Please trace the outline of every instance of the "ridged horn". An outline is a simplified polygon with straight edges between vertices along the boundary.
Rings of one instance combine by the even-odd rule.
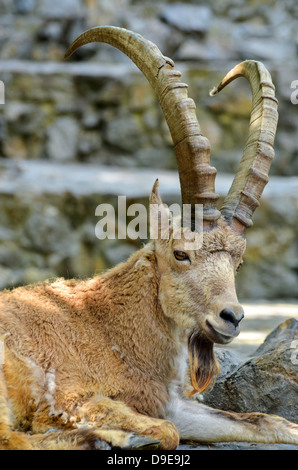
[[[221,212],[226,221],[238,232],[243,234],[253,224],[252,217],[255,210],[259,205],[259,200],[268,181],[268,176],[271,164],[274,157],[274,151],[273,147],[278,119],[277,107],[278,102],[275,96],[275,89],[269,73],[263,64],[257,61],[248,60],[239,64],[229,72],[217,87],[211,91],[211,95],[216,94],[232,81],[237,78],[243,76],[249,81],[252,93],[252,106],[250,118],[249,134],[239,169],[236,174],[228,194],[224,200]]]
[[[109,26],[101,26],[90,29],[79,36],[71,45],[65,55],[66,59],[81,46],[93,42],[102,42],[112,45],[128,56],[144,74],[157,95],[172,137],[177,161],[181,188],[182,204],[191,204],[192,208],[197,204],[203,204],[203,218],[208,228],[212,228],[221,214],[216,208],[216,202],[218,197],[215,193],[215,183],[216,169],[210,166],[210,145],[208,139],[202,136],[201,130],[196,115],[194,100],[188,98],[187,85],[180,81],[181,73],[175,70],[173,61],[162,54],[155,44],[145,39],[140,35],[126,29]]]

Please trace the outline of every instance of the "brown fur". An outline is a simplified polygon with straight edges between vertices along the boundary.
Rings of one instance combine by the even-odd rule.
[[[179,444],[179,421],[165,419],[171,412],[172,395],[178,383],[183,387],[184,375],[181,371],[181,354],[189,336],[192,384],[195,390],[205,390],[218,370],[212,349],[214,341],[229,342],[237,333],[219,317],[219,313],[226,306],[240,309],[236,296],[234,282],[236,269],[241,260],[245,246],[244,240],[221,221],[215,230],[204,233],[202,249],[189,252],[190,261],[181,263],[174,258],[173,251],[183,248],[183,240],[158,240],[149,243],[126,262],[119,265],[104,274],[84,281],[59,279],[52,283],[46,282],[2,292],[0,296],[0,336],[5,335],[5,361],[0,370],[0,449],[98,449],[98,442],[106,441],[111,445],[126,448],[150,448],[173,449]]]

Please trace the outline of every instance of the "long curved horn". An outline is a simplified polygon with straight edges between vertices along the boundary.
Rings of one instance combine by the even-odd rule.
[[[277,106],[278,102],[275,96],[275,88],[271,80],[271,76],[263,64],[259,62],[251,60],[247,60],[239,64],[227,74],[218,87],[211,91],[211,95],[216,94],[232,81],[241,76],[245,77],[249,81],[252,92],[252,107],[251,112],[249,134],[239,169],[235,177],[229,192],[224,201],[221,211],[222,215],[237,232],[244,234],[247,228],[252,225],[252,216],[255,210],[259,205],[259,200],[262,194],[264,188],[268,181],[268,175],[274,155],[273,145],[275,136],[278,119]]]
[[[188,97],[187,90],[188,86],[180,81],[181,73],[174,70],[174,64],[172,60],[164,57],[156,45],[133,32],[122,28],[107,26],[103,26],[90,29],[79,36],[70,46],[65,56],[67,58],[81,46],[93,42],[104,42],[114,46],[126,54],[144,74],[156,93],[172,136],[177,160],[181,188],[182,204],[190,204],[194,210],[196,204],[203,204],[203,217],[207,228],[212,228],[221,214],[216,208],[217,195],[214,188],[216,169],[210,166],[210,145],[208,139],[202,136],[201,130],[196,115],[194,101]]]

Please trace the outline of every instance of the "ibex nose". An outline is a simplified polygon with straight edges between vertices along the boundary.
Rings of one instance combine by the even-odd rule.
[[[244,314],[242,310],[237,313],[236,313],[231,310],[227,308],[226,308],[222,310],[219,315],[223,320],[229,323],[232,323],[236,328],[242,319],[243,319],[244,315]]]

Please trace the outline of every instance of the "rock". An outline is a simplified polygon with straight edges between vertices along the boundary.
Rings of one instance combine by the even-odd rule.
[[[0,240],[1,242],[5,241],[9,241],[14,239],[16,236],[16,232],[5,227],[4,226],[0,226]]]
[[[298,362],[297,358],[298,342],[298,321],[294,319],[289,319],[277,327],[265,340],[251,358],[239,364],[234,358],[232,366],[228,355],[229,363],[227,371],[219,376],[212,390],[206,392],[203,397],[204,403],[223,410],[239,412],[260,412],[278,415],[296,423],[298,422]],[[227,367],[223,365],[223,371]]]
[[[0,245],[0,265],[3,266],[16,269],[21,267],[23,263],[22,263],[21,259],[20,252],[13,241],[6,241]]]
[[[98,152],[102,145],[102,142],[99,133],[95,131],[85,131],[80,134],[80,136],[78,146],[78,152],[82,155],[89,155],[90,158],[91,156],[92,155],[98,155]]]
[[[28,268],[24,270],[23,276],[22,281],[23,279],[24,284],[31,284],[44,281],[49,279],[53,279],[57,277],[56,273],[52,270],[48,269],[40,269],[33,267],[28,267]]]
[[[161,14],[161,18],[167,23],[185,32],[190,32],[205,33],[208,31],[212,18],[212,13],[209,7],[205,6],[200,6],[194,5],[177,2],[168,5],[164,8]]]
[[[22,282],[22,274],[21,270],[16,270],[7,268],[0,265],[0,288],[1,290],[5,288],[10,288],[15,286]]]
[[[32,104],[26,103],[22,103],[18,101],[10,101],[10,102],[6,104],[6,118],[8,122],[13,122],[21,118],[25,118],[28,119],[28,118],[33,111],[34,107]]]
[[[243,359],[237,354],[234,351],[222,348],[215,348],[215,355],[221,366],[220,373],[217,377],[217,381],[225,380],[225,377],[230,374],[235,370],[243,363]]]
[[[38,37],[42,40],[54,40],[61,37],[63,29],[61,22],[57,21],[50,21],[47,23],[42,25],[42,27],[38,33]]]
[[[106,126],[106,130],[104,138],[107,143],[120,150],[130,153],[136,151],[140,147],[144,146],[144,140],[146,140],[146,136],[143,134],[137,121],[132,118],[129,114],[125,113],[121,113],[117,116],[107,121]]]
[[[31,13],[35,6],[36,2],[36,0],[15,0],[14,3],[14,9],[15,13],[22,14],[26,14]]]
[[[265,354],[274,352],[281,348],[286,347],[294,341],[298,340],[298,321],[295,319],[289,319],[281,324],[276,328],[267,336],[262,345],[260,345],[254,354],[254,357],[261,356]],[[298,375],[296,379],[298,384]],[[297,344],[297,350],[298,348],[298,342]]]
[[[255,38],[248,41],[250,42],[238,42],[237,49],[243,59],[248,59],[253,58],[256,60],[273,60],[277,61],[282,60],[289,60],[295,53],[296,44],[285,41],[275,40],[271,38]]]
[[[34,249],[41,253],[46,254],[56,252],[64,248],[72,246],[70,244],[69,236],[71,231],[65,219],[59,213],[58,208],[51,206],[45,206],[40,204],[36,204],[32,213],[28,218],[24,227],[22,242],[23,247]]]
[[[176,59],[185,61],[186,60],[201,60],[210,61],[214,60],[231,59],[231,51],[221,45],[221,44],[213,42],[199,42],[193,39],[189,39],[182,42],[178,50],[175,55]]]
[[[52,126],[50,126],[47,132],[47,138],[46,149],[47,155],[49,159],[64,161],[73,160],[75,156],[77,148],[78,132],[78,126],[76,122],[73,118],[69,117],[58,117]]]
[[[83,13],[83,9],[82,4],[80,0],[42,0],[38,2],[38,7],[37,12],[42,16],[52,19],[63,19],[67,18],[80,17]]]
[[[249,260],[249,255],[245,255],[245,266],[244,266],[240,277],[240,272],[237,281],[239,285],[239,289],[238,291],[242,298],[265,298],[269,299],[280,298],[290,298],[296,295],[297,289],[297,277],[295,271],[289,262],[285,264],[277,261],[270,260],[270,257],[253,259]],[[285,253],[280,254],[280,259],[286,259]],[[293,260],[295,259],[296,255],[294,255]],[[259,246],[262,247],[261,243]]]
[[[106,243],[107,248],[105,250],[105,256],[107,260],[110,265],[114,265],[117,263],[125,261],[128,257],[132,255],[136,250],[135,246],[132,244],[127,243],[123,244],[120,246],[119,244],[109,240],[110,243]]]
[[[124,26],[128,29],[135,31],[142,35],[156,44],[161,51],[171,57],[175,50],[183,41],[183,34],[178,31],[174,36],[173,34],[171,26],[162,21],[158,17],[148,18],[144,18],[140,13],[136,13],[128,9],[123,16]]]

